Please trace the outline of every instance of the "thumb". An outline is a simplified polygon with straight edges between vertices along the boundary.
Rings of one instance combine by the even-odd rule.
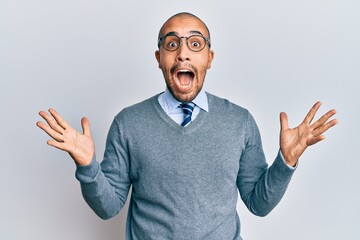
[[[288,125],[288,118],[286,113],[285,112],[281,112],[280,115],[280,127],[281,132],[287,130],[289,128]]]
[[[89,136],[91,136],[90,123],[87,117],[83,117],[81,120],[82,130],[83,128],[83,134]]]

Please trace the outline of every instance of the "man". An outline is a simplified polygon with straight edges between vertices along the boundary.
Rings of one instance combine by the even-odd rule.
[[[211,67],[214,53],[211,49],[210,34],[206,25],[197,17],[188,13],[179,13],[168,19],[160,29],[158,43],[159,48],[154,54],[163,73],[167,87],[164,92],[133,106],[124,109],[116,116],[110,128],[103,161],[99,164],[95,157],[94,144],[91,134],[88,118],[82,118],[83,135],[70,127],[55,110],[49,109],[50,114],[39,112],[49,125],[38,121],[37,125],[52,137],[48,144],[69,153],[77,165],[76,176],[80,182],[83,195],[88,204],[101,218],[106,219],[116,215],[124,205],[131,185],[132,193],[129,208],[126,230],[127,239],[240,239],[240,221],[236,211],[237,191],[251,212],[260,216],[268,214],[278,203],[286,190],[299,158],[306,148],[324,139],[322,134],[337,123],[336,119],[328,120],[336,113],[335,109],[329,111],[315,122],[311,123],[320,105],[319,101],[313,106],[301,124],[297,128],[289,129],[286,113],[281,113],[280,151],[272,166],[268,168],[262,149],[259,131],[253,118],[247,110],[218,97],[205,92],[202,88],[207,70]]]

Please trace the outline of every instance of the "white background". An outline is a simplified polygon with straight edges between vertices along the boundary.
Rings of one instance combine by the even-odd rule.
[[[327,139],[305,153],[282,202],[265,219],[251,215],[239,200],[238,209],[242,224],[242,235],[245,240],[260,239],[294,240],[313,239],[360,239],[359,217],[360,213],[359,166],[359,117],[360,41],[359,0],[243,1],[149,1],[41,0],[0,0],[0,146],[1,150],[0,199],[0,239],[73,240],[84,239],[91,240],[100,239],[104,240],[123,239],[127,208],[115,218],[105,221],[99,219],[82,199],[79,185],[74,176],[75,165],[67,154],[46,145],[47,135],[35,126],[39,111],[54,107],[76,128],[81,130],[80,119],[85,115],[90,118],[98,157],[102,157],[107,132],[113,117],[124,107],[133,104],[164,90],[165,85],[154,56],[159,28],[168,17],[180,11],[189,11],[203,19],[210,28],[215,56],[212,68],[208,73],[205,85],[206,90],[249,109],[253,113],[262,134],[264,149],[270,165],[278,150],[279,112],[284,111],[288,113],[291,127],[299,124],[311,106],[318,100],[324,102],[319,114],[336,107],[339,125],[326,134]]]

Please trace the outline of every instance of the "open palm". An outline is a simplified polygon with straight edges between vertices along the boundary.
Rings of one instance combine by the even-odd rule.
[[[328,121],[335,113],[336,115],[336,110],[333,109],[329,111],[321,117],[315,122],[311,123],[317,111],[320,107],[321,103],[317,102],[310,110],[303,121],[300,125],[294,128],[289,128],[288,123],[288,119],[286,113],[282,112],[280,115],[281,130],[280,133],[280,148],[286,162],[290,165],[295,166],[299,158],[306,149],[307,147],[317,143],[325,138],[323,134],[325,132],[330,128],[337,124],[337,120],[335,119]]]
[[[90,123],[86,117],[82,118],[81,122],[83,133],[78,132],[73,128],[53,109],[49,109],[49,114],[43,111],[38,114],[48,123],[37,122],[37,126],[46,132],[54,140],[48,140],[48,144],[52,146],[62,150],[68,152],[70,155],[78,165],[86,165],[90,164],[95,152],[94,142],[91,134],[90,127]]]

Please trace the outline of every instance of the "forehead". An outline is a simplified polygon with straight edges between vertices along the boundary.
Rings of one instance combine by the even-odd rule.
[[[200,33],[206,37],[209,35],[207,30],[203,22],[200,20],[194,17],[190,16],[177,16],[170,19],[166,22],[164,24],[161,30],[160,35],[161,36],[163,36],[170,32],[173,32],[177,34],[182,36],[195,33]]]

